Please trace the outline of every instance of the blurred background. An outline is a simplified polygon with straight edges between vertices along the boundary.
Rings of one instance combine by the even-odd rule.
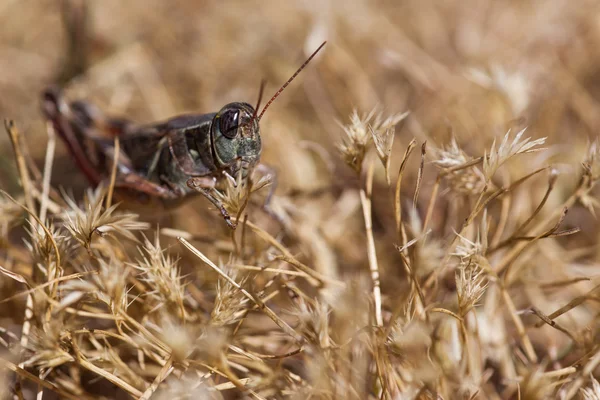
[[[325,39],[327,46],[272,105],[261,121],[263,162],[279,171],[276,205],[294,220],[282,241],[308,265],[329,276],[340,277],[351,271],[368,272],[364,225],[358,191],[362,179],[342,161],[337,148],[354,109],[363,115],[377,107],[385,116],[410,111],[410,115],[397,126],[390,170],[393,182],[408,144],[414,137],[418,146],[403,178],[403,206],[409,211],[417,179],[420,145],[428,142],[422,183],[412,217],[405,213],[413,229],[424,217],[437,176],[435,148],[447,146],[454,137],[468,160],[481,156],[509,130],[527,129],[526,137],[546,138],[547,151],[516,157],[493,178],[497,188],[551,164],[559,177],[539,218],[544,219],[562,205],[577,185],[590,142],[598,137],[600,126],[600,3],[595,0],[401,0],[303,1],[81,0],[0,0],[0,117],[13,119],[25,136],[29,153],[42,168],[48,135],[40,111],[40,92],[50,84],[62,84],[69,98],[93,102],[107,113],[149,123],[183,113],[213,113],[232,100],[255,103],[262,78],[268,80],[264,97],[269,98]],[[598,227],[593,200],[586,204],[575,203],[561,226],[582,228],[579,235],[547,240],[514,262],[519,273],[510,289],[519,310],[534,305],[549,313],[590,289],[587,282],[555,293],[537,288],[540,281],[598,276]],[[395,294],[409,287],[395,244],[397,240],[393,204],[393,186],[387,185],[383,168],[377,163],[373,196],[373,226],[383,282],[384,308],[394,310]],[[548,174],[538,174],[504,200],[489,203],[490,232],[513,232],[533,213],[548,187]],[[458,230],[478,197],[455,191],[443,184],[429,226],[433,231],[430,244],[441,243]],[[229,237],[225,224],[204,199],[199,199],[159,218],[161,224],[203,235]],[[88,185],[59,141],[52,173],[52,186],[81,193]],[[8,135],[0,135],[0,186],[16,194],[20,189]],[[551,356],[568,339],[550,328],[530,330],[538,353]],[[580,307],[564,317],[574,331],[585,331],[598,315],[596,303]],[[446,250],[442,245],[416,249],[424,276],[439,266]],[[454,277],[450,275],[432,299],[443,302],[455,297]],[[277,224],[257,211],[250,219],[279,234]],[[516,334],[510,323],[503,341],[513,343]],[[505,255],[503,250],[488,256],[493,266]],[[493,338],[498,321],[492,321],[487,332]]]

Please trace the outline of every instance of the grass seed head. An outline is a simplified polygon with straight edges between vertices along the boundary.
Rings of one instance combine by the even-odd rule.
[[[148,224],[144,222],[140,222],[137,215],[132,213],[122,213],[117,210],[118,204],[113,205],[107,209],[104,209],[104,189],[100,186],[94,191],[88,191],[84,200],[83,207],[79,207],[73,199],[67,196],[65,198],[70,208],[63,213],[63,217],[66,221],[65,226],[71,234],[80,244],[86,248],[90,247],[93,235],[97,234],[101,236],[110,235],[116,235],[133,241],[137,240],[133,232],[150,228]]]
[[[485,188],[485,177],[481,170],[476,166],[472,166],[465,168],[459,168],[443,175],[448,182],[451,188],[455,193],[470,195],[478,194]],[[431,153],[434,157],[433,164],[442,171],[462,166],[471,160],[459,146],[454,136],[446,148],[439,148],[433,147]]]
[[[542,149],[538,147],[544,144],[547,138],[541,138],[532,141],[530,137],[522,138],[526,130],[525,128],[516,134],[512,141],[509,142],[511,132],[510,130],[504,135],[503,139],[497,149],[496,146],[496,139],[492,144],[490,151],[485,154],[483,162],[483,171],[486,181],[490,181],[500,166],[516,155],[537,151],[541,151]]]
[[[149,290],[144,295],[151,298],[154,304],[161,305],[166,305],[169,309],[178,314],[181,318],[185,318],[184,304],[185,290],[185,285],[178,266],[177,260],[167,253],[161,246],[158,233],[155,236],[154,243],[144,237],[144,244],[139,250],[141,257],[137,262],[130,265],[138,271],[141,275],[140,279],[149,286]]]
[[[217,283],[217,291],[213,309],[211,313],[211,324],[218,326],[230,325],[236,323],[246,314],[248,307],[248,298],[237,288],[228,281],[220,277]],[[237,271],[233,269],[226,270],[224,271],[244,288],[246,279],[242,279],[238,280],[237,275]]]

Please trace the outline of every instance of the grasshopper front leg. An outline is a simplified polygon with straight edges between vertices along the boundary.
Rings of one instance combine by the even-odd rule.
[[[195,190],[200,193],[210,201],[220,212],[228,226],[233,230],[235,230],[238,224],[231,221],[231,217],[225,208],[224,204],[213,194],[212,190],[215,186],[215,182],[214,178],[204,177],[194,177],[196,178],[191,178],[186,182],[188,187]]]

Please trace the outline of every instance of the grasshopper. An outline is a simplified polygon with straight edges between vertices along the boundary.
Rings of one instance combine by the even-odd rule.
[[[139,125],[127,119],[107,117],[98,109],[92,105],[82,101],[67,102],[56,87],[45,90],[42,97],[42,109],[47,119],[64,142],[77,165],[92,185],[97,185],[109,177],[114,166],[116,166],[115,188],[128,190],[152,198],[157,198],[167,202],[181,200],[194,193],[201,193],[220,211],[229,227],[235,229],[235,225],[222,203],[214,194],[213,189],[220,187],[225,179],[233,180],[239,174],[246,179],[254,168],[270,169],[260,163],[262,146],[259,123],[265,112],[273,102],[316,55],[327,42],[323,42],[271,98],[258,114],[264,83],[261,87],[256,107],[244,102],[235,102],[227,104],[216,113],[180,115],[163,122],[146,125]],[[275,188],[273,183],[264,205],[266,210]],[[116,155],[115,138],[119,139],[120,151]]]

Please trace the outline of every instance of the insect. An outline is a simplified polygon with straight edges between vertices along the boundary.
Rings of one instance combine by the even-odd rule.
[[[101,111],[92,105],[82,101],[67,103],[59,89],[51,88],[44,91],[42,101],[43,112],[66,145],[76,164],[92,185],[97,185],[111,175],[112,167],[116,165],[115,188],[127,190],[166,202],[184,199],[193,193],[201,193],[220,211],[226,222],[233,230],[236,226],[222,203],[214,194],[213,189],[222,185],[224,179],[233,180],[239,173],[243,179],[255,168],[265,168],[260,162],[262,146],[259,123],[265,112],[273,102],[324,46],[324,41],[280,88],[259,112],[264,83],[261,87],[256,108],[245,102],[235,102],[227,104],[216,113],[180,115],[163,122],[146,125],[139,125],[127,119],[106,117]],[[275,188],[273,184],[264,206],[267,206]],[[119,151],[116,155],[115,136],[119,139]]]

